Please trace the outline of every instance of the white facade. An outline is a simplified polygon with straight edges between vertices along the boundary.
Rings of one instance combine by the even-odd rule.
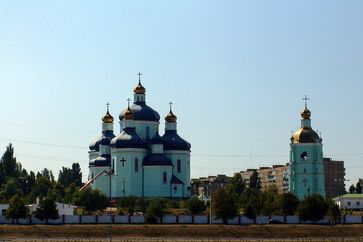
[[[363,209],[363,194],[348,194],[340,196],[334,198],[333,201],[338,205],[340,209],[344,209],[361,210]]]
[[[66,215],[74,215],[74,210],[78,207],[70,204],[60,203],[56,202],[56,209],[58,210],[58,214],[59,216]],[[29,212],[32,214],[36,211],[39,206],[39,204],[30,204],[29,206],[28,204]]]
[[[5,215],[6,210],[9,208],[9,204],[0,204],[0,215]]]

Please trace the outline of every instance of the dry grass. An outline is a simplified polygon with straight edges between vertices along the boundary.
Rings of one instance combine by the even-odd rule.
[[[259,238],[266,238],[270,239],[285,238],[340,238],[344,235],[346,237],[363,238],[363,225],[338,225],[334,226],[320,225],[252,225],[248,226],[228,225],[112,225],[112,234],[114,238],[161,238],[170,239],[175,238],[212,239],[236,239]],[[13,225],[0,225],[0,238],[104,238],[108,236],[109,232],[109,225]]]

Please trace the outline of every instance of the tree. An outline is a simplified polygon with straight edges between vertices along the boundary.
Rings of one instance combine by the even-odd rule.
[[[289,192],[287,193],[280,194],[278,200],[279,206],[281,210],[281,214],[284,215],[292,215],[296,212],[300,202],[299,198],[294,194]]]
[[[16,220],[16,224],[20,218],[26,218],[27,212],[25,199],[18,193],[10,199],[9,206],[9,207],[6,212],[6,218],[8,219],[12,219],[14,224],[14,220]]]
[[[358,181],[356,185],[356,192],[357,194],[361,194],[362,192],[362,184]]]
[[[341,217],[341,213],[338,205],[334,203],[332,199],[327,199],[327,201],[326,201],[328,209],[327,214],[328,214],[330,223],[336,224],[340,219]]]
[[[48,220],[51,219],[55,219],[59,218],[58,211],[56,208],[56,206],[55,202],[52,198],[48,197],[45,197],[39,204],[39,206],[35,212],[35,217],[43,221],[44,219],[48,224]]]
[[[255,219],[257,215],[257,212],[255,206],[252,204],[250,203],[246,205],[244,209],[244,214],[247,218],[251,219]]]
[[[298,208],[298,215],[302,220],[307,221],[305,220],[310,220],[314,223],[315,223],[322,219],[327,213],[327,205],[322,196],[317,194],[313,194],[304,198],[302,202],[300,204]]]
[[[204,202],[200,200],[196,197],[193,197],[189,199],[186,204],[186,207],[191,214],[199,214],[205,210],[205,206]]]
[[[14,149],[11,143],[6,147],[6,150],[2,157],[0,162],[4,177],[15,177],[18,175],[19,171],[19,166],[16,161],[16,159],[14,156]]]
[[[15,178],[10,178],[6,183],[2,185],[0,195],[0,199],[1,197],[3,201],[6,202],[8,201],[19,192],[20,192],[18,183]]]
[[[351,193],[351,194],[356,192],[356,189],[354,185],[352,184],[349,188],[349,193]]]
[[[134,214],[136,206],[137,198],[138,197],[132,196],[126,196],[128,197],[124,197],[120,198],[119,203],[119,207],[123,209],[126,209],[129,214],[132,215]]]
[[[244,192],[245,188],[245,182],[244,182],[240,173],[236,173],[232,178],[229,185],[230,185],[230,189],[239,196]]]
[[[62,167],[62,170],[60,170],[58,178],[58,182],[64,186],[64,187],[68,187],[68,186],[73,183],[78,187],[82,185],[82,174],[80,166],[78,163],[73,163],[71,168]]]
[[[270,215],[277,214],[279,209],[278,196],[278,191],[276,186],[271,186],[262,194],[263,196],[263,207],[262,211],[264,215]]]
[[[212,203],[211,201],[212,207],[212,213],[217,216],[215,217],[217,218],[221,218],[225,224],[227,223],[227,219],[233,218],[236,216],[237,212],[237,201],[235,200],[235,196],[233,196],[233,194],[228,193],[225,188],[220,188],[212,194]]]
[[[160,199],[152,199],[149,203],[146,209],[146,222],[149,223],[155,223],[158,216],[160,218],[165,214],[166,208],[166,206],[164,201]]]
[[[93,190],[93,189],[89,187],[79,192],[75,193],[74,201],[75,205],[79,206],[83,206],[87,211],[92,212],[99,210],[101,210],[107,207],[108,201],[107,197],[97,189]]]
[[[260,181],[259,179],[257,170],[253,170],[253,172],[250,178],[249,188],[254,188],[252,189],[260,190],[261,186],[260,185]]]

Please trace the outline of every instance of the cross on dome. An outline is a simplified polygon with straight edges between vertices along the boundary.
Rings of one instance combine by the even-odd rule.
[[[172,111],[172,106],[173,104],[170,100],[169,104],[170,108],[170,111]]]
[[[107,108],[107,112],[109,112],[109,108],[110,104],[108,101],[106,104]]]
[[[141,81],[141,77],[142,73],[139,72],[137,75],[139,76],[139,84]]]
[[[305,103],[305,107],[307,107],[307,102],[309,99],[307,95],[305,95],[303,99]]]
[[[131,99],[129,97],[127,100],[128,104],[128,106],[129,108],[130,104]]]

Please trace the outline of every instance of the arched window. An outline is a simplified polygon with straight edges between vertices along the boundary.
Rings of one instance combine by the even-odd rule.
[[[163,172],[163,183],[167,183],[167,173],[165,172]]]
[[[177,161],[177,172],[180,173],[181,171],[181,161],[179,158]]]
[[[148,127],[146,127],[146,139],[150,139],[150,128]]]
[[[134,165],[134,171],[137,172],[138,172],[138,160],[139,159],[135,158]]]

